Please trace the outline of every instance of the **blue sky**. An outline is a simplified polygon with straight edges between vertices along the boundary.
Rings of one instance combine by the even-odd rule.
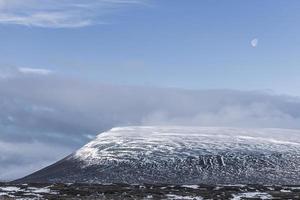
[[[299,89],[300,59],[299,55],[300,49],[300,2],[296,0],[285,1],[259,0],[244,1],[234,0],[223,1],[211,0],[203,1],[196,0],[184,1],[180,0],[164,1],[153,0],[119,1],[64,0],[57,4],[50,3],[41,5],[35,0],[31,0],[24,6],[20,0],[5,1],[1,0],[0,8],[5,15],[0,17],[0,66],[8,66],[32,68],[42,68],[52,70],[61,75],[106,83],[125,85],[141,85],[165,87],[175,87],[193,89],[207,89],[224,88],[246,90],[271,90],[277,93],[300,95]],[[69,14],[70,8],[75,1],[79,6],[75,13]],[[70,15],[57,18],[52,13],[61,14],[62,10]],[[251,40],[258,38],[258,43],[256,47],[251,46]],[[93,8],[88,10],[83,9],[89,6]],[[101,5],[93,5],[96,1]]]

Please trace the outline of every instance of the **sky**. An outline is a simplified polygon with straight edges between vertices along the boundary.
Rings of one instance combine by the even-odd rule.
[[[253,128],[275,128],[300,129],[300,78],[299,56],[300,48],[300,2],[296,0],[253,0],[249,1],[231,0],[226,1],[210,0],[164,0],[0,0],[0,180],[10,180],[21,177],[61,159],[83,145],[101,132],[116,126],[147,125],[231,126]]]
[[[0,65],[5,66],[10,66],[34,68],[46,68],[65,75],[99,82],[125,85],[138,85],[195,89],[214,89],[225,88],[245,90],[270,90],[280,93],[295,95],[300,95],[298,90],[300,83],[298,76],[300,72],[299,63],[300,39],[299,14],[300,2],[296,0],[285,1],[259,0],[247,1],[231,0],[227,1],[207,0],[202,1],[194,0],[187,2],[180,0],[164,1],[150,0],[28,0],[0,0],[0,7],[1,13],[0,20]]]

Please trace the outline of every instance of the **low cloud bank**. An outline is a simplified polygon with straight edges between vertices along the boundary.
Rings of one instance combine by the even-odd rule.
[[[60,77],[52,73],[40,75],[39,73],[19,73],[15,74],[7,71],[0,76],[0,132],[0,179],[11,179],[22,176],[49,164],[71,152],[87,142],[93,136],[112,127],[118,126],[141,125],[174,125],[256,127],[287,128],[300,129],[300,99],[296,97],[279,95],[256,91],[208,90],[196,91],[188,90],[117,86],[105,85]]]
[[[0,141],[0,176],[1,180],[3,181],[16,179],[40,169],[47,166],[54,161],[59,159],[66,155],[72,150],[71,149],[63,146],[59,146],[52,144],[43,143],[35,141],[33,142],[4,142]]]

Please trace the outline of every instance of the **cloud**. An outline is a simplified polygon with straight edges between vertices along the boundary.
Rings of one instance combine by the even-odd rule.
[[[97,134],[101,132],[116,126],[141,125],[175,125],[208,126],[260,127],[300,129],[300,101],[298,97],[279,95],[258,91],[210,90],[192,90],[172,89],[120,86],[106,85],[61,77],[56,73],[47,76],[38,74],[19,73],[9,78],[0,78],[0,156],[0,179],[10,179],[22,176],[39,168],[55,161],[80,147]],[[10,72],[9,67],[5,71]]]
[[[16,68],[18,67],[5,66],[1,66],[0,69],[0,79],[6,79],[19,77],[23,75],[32,76],[42,76],[54,74],[54,71],[50,70],[51,69],[39,68],[34,68],[22,67]]]
[[[53,28],[75,28],[87,26],[94,24],[104,23],[98,18],[118,8],[128,5],[139,4],[144,2],[147,0],[25,0],[0,0],[0,23],[5,24],[15,24],[20,25]]]
[[[48,75],[53,73],[53,71],[48,69],[36,68],[28,68],[22,67],[17,69],[19,70],[19,71],[24,74],[33,74],[44,75]]]
[[[37,142],[28,143],[24,142],[0,142],[0,149],[1,153],[0,158],[0,180],[8,180],[15,179],[26,174],[36,171],[47,166],[51,162],[67,155],[66,153],[71,150],[62,146],[58,147],[50,144]]]

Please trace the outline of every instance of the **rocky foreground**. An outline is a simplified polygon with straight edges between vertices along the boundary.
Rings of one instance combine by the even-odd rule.
[[[21,200],[38,199],[48,199],[71,200],[83,199],[87,200],[100,199],[121,199],[125,200],[140,199],[174,199],[187,200],[218,199],[230,199],[234,200],[243,199],[300,199],[300,186],[273,186],[251,185],[220,185],[216,186],[202,185],[139,185],[113,184],[109,185],[89,184],[16,184],[0,183],[0,199],[3,200],[17,199]]]

